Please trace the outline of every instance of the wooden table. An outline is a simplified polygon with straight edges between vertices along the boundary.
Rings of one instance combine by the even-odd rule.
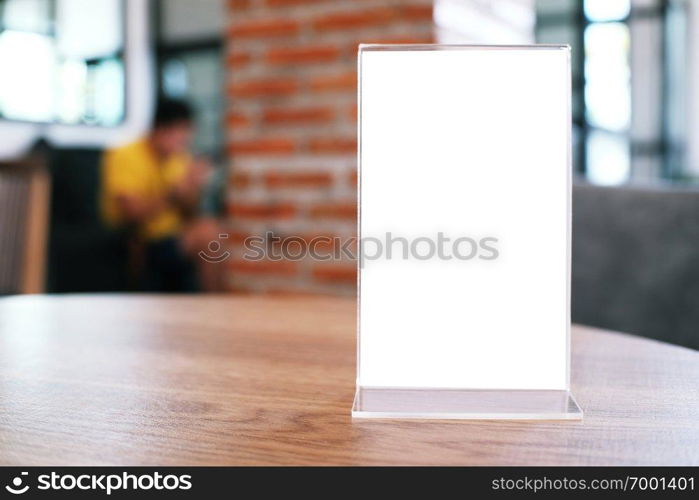
[[[583,422],[461,421],[353,421],[350,416],[355,374],[354,301],[336,298],[204,296],[84,296],[29,296],[0,299],[0,464],[42,465],[339,464],[546,464],[561,465],[622,464],[699,464],[699,352],[631,336],[578,327],[573,332],[573,390],[586,415]]]

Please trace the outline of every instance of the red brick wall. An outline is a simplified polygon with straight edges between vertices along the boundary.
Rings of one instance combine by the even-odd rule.
[[[248,235],[263,235],[270,230],[280,237],[297,236],[308,239],[318,235],[352,238],[356,229],[356,58],[357,43],[430,43],[433,39],[432,0],[229,0],[227,109],[228,150],[231,160],[228,207],[233,257],[228,260],[229,281],[233,290],[260,291],[300,291],[330,293],[355,293],[355,263],[347,260],[319,262],[308,259],[300,261],[249,261],[242,259],[242,243]]]

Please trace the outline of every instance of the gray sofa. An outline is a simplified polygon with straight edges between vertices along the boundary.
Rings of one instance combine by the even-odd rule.
[[[632,333],[697,349],[699,345],[699,191],[674,188],[610,188],[576,184],[573,191],[572,306],[572,322]]]

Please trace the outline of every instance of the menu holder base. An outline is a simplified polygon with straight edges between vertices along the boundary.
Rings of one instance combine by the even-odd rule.
[[[352,418],[379,419],[447,419],[469,420],[581,420],[584,413],[569,390],[503,390],[457,389],[389,388],[377,388],[357,387],[352,412]]]

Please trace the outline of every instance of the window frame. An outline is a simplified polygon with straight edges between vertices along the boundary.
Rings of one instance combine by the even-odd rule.
[[[118,0],[121,13],[120,31],[122,43],[120,49],[111,54],[95,58],[84,59],[86,66],[95,66],[107,61],[116,60],[120,62],[123,70],[123,107],[121,115],[118,121],[112,124],[95,123],[82,119],[77,122],[71,122],[63,121],[55,115],[51,120],[34,120],[9,117],[5,116],[0,108],[0,123],[23,123],[43,125],[52,125],[90,127],[107,129],[118,127],[124,124],[127,119],[129,111],[128,100],[129,87],[128,83],[129,77],[127,70],[128,59],[126,48],[128,41],[127,16],[128,12],[127,0]],[[49,27],[48,31],[17,30],[4,28],[4,11],[7,0],[0,0],[0,35],[5,31],[19,31],[47,36],[51,37],[55,44],[56,32],[57,0],[45,0],[48,4]],[[59,64],[65,61],[65,57],[57,53],[56,60]],[[58,85],[57,79],[53,86]]]
[[[668,63],[668,52],[672,50],[668,35],[668,17],[671,10],[679,5],[669,0],[658,0],[656,5],[636,6],[632,0],[629,14],[621,19],[593,21],[587,18],[584,8],[584,0],[577,0],[574,5],[572,14],[566,13],[543,14],[537,9],[536,31],[542,26],[546,28],[561,26],[567,27],[573,31],[576,49],[582,51],[582,56],[577,58],[572,85],[572,94],[575,99],[574,107],[577,111],[572,121],[577,133],[577,145],[574,151],[575,169],[578,174],[585,177],[589,169],[587,149],[588,140],[591,133],[598,131],[619,137],[624,137],[628,143],[630,163],[629,182],[634,181],[634,160],[640,157],[654,157],[660,160],[659,180],[680,181],[686,168],[686,137],[680,140],[672,137],[669,127],[671,108],[669,87],[671,87],[672,71]],[[633,22],[645,19],[657,19],[661,30],[661,80],[660,84],[661,90],[658,98],[660,113],[660,132],[656,140],[641,140],[633,138],[630,125],[628,131],[613,131],[591,124],[587,116],[587,104],[585,98],[585,91],[587,82],[585,72],[585,32],[588,27],[595,24],[622,23],[626,24],[631,32]],[[629,61],[632,80],[634,68]],[[631,40],[631,52],[635,49]],[[630,91],[633,96],[633,87]]]

